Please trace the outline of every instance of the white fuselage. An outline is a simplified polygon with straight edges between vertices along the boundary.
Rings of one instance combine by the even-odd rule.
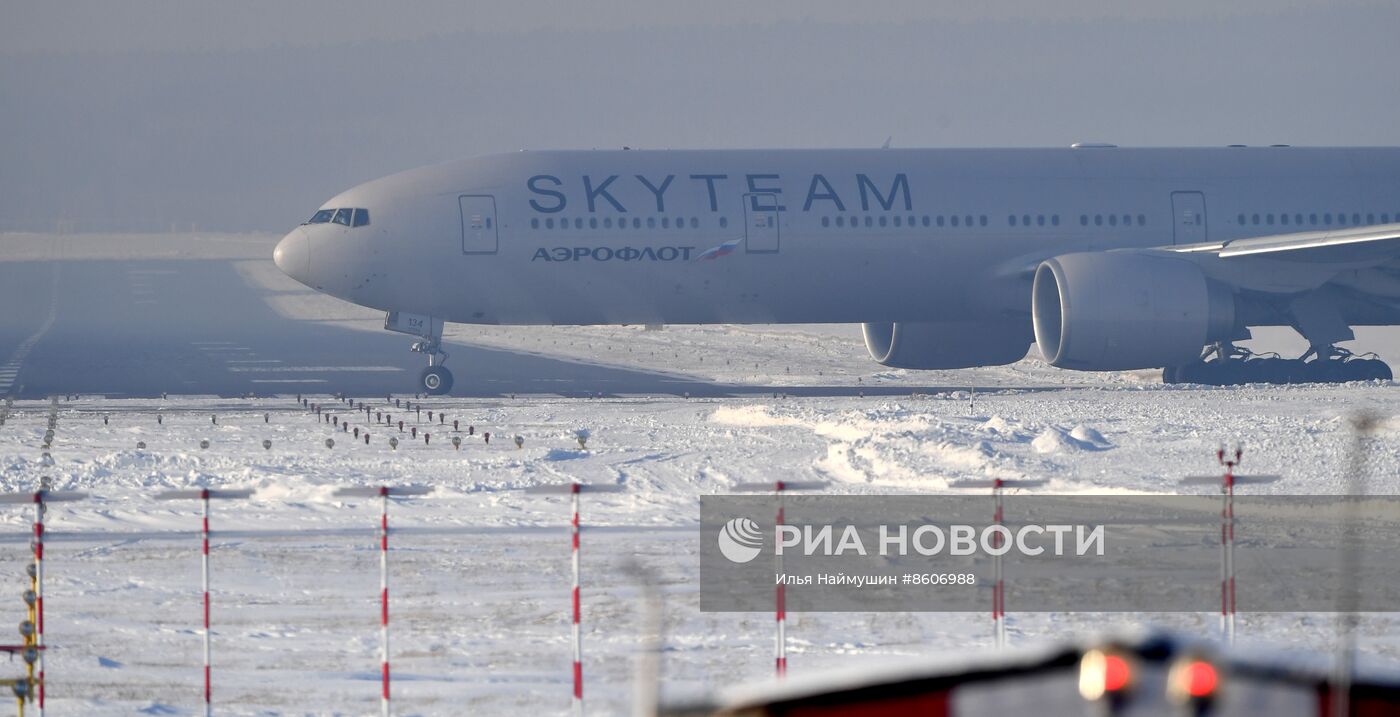
[[[362,227],[320,222],[299,227],[279,248],[278,265],[306,284],[359,305],[467,323],[514,324],[762,323],[998,321],[1030,323],[1030,275],[1041,260],[1070,252],[1187,244],[1344,226],[1400,222],[1400,148],[1255,148],[1129,149],[1096,147],[1056,149],[692,151],[530,151],[459,161],[394,175],[350,189],[323,205],[327,208],[364,208],[370,220]]]

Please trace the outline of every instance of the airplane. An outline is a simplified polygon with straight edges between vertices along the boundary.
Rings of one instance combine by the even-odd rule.
[[[385,329],[415,336],[412,350],[428,355],[418,388],[430,395],[446,394],[454,383],[441,342],[444,323],[513,325],[861,323],[868,354],[881,365],[910,369],[950,369],[1013,363],[1025,357],[1034,341],[1049,365],[1083,371],[1161,369],[1167,383],[1328,382],[1393,378],[1385,362],[1337,346],[1355,338],[1351,327],[1400,325],[1400,148],[1304,148],[1300,147],[1132,148],[1083,143],[1061,148],[1021,149],[678,150],[519,151],[437,164],[367,182],[335,196],[277,244],[273,261],[290,277],[320,292],[386,313]],[[1255,354],[1237,345],[1261,326],[1292,326],[1310,345],[1300,358]]]

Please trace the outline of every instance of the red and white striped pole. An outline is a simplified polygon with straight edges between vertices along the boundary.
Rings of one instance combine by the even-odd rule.
[[[573,677],[573,707],[576,715],[583,715],[583,685],[581,637],[580,550],[580,525],[579,504],[580,484],[570,483],[572,518],[571,522],[572,550],[572,623],[573,657],[572,671]]]
[[[34,506],[32,547],[35,571],[34,580],[35,602],[35,644],[37,648],[36,670],[37,714],[42,717],[45,708],[44,623],[43,561],[44,557],[44,540],[45,530],[43,520],[47,503],[51,502],[80,500],[86,497],[86,493],[76,492],[57,492],[45,490],[40,490],[32,493],[0,495],[0,503],[13,503],[28,502]]]
[[[204,712],[206,717],[211,716],[212,706],[211,643],[209,569],[209,491],[205,488],[201,493],[202,552],[201,563],[201,582],[203,598],[203,638]]]
[[[1005,595],[1005,578],[1003,556],[999,550],[992,557],[992,609],[994,645],[999,648],[1007,646]],[[1042,479],[1006,479],[997,478],[990,480],[961,480],[950,483],[950,487],[959,488],[991,488],[994,500],[993,526],[1003,527],[1005,518],[1003,497],[1005,488],[1031,488],[1045,485],[1046,481]],[[993,548],[999,549],[1003,545],[1002,531],[995,531],[992,540]]]
[[[1004,576],[1002,555],[998,551],[994,556],[993,614],[994,626],[994,643],[997,648],[1006,647],[1005,617],[1004,606]],[[1003,479],[994,479],[993,489],[995,502],[994,517],[994,525],[1001,527],[1004,519],[1003,500]],[[993,538],[993,547],[999,549],[1001,545],[1001,533],[997,532]]]
[[[45,501],[44,490],[33,494],[34,510],[34,553],[35,575],[35,607],[36,645],[38,649],[38,655],[36,663],[37,676],[37,715],[43,717],[45,706],[44,628],[43,583],[43,541],[44,537],[43,516],[45,509]]]
[[[390,694],[389,621],[388,554],[388,535],[389,531],[388,515],[389,492],[387,487],[381,487],[379,492],[381,500],[380,541],[381,613],[381,662],[382,674],[381,697],[381,710],[383,717],[390,717]]]
[[[381,679],[380,701],[382,717],[389,717],[391,697],[390,640],[389,631],[389,533],[388,512],[390,496],[420,496],[430,492],[431,488],[418,486],[393,487],[389,486],[344,488],[336,491],[335,496],[379,497],[381,510],[377,528],[380,557],[380,607],[381,643],[380,647]]]
[[[753,483],[736,485],[734,489],[742,491],[757,490],[773,490],[777,505],[774,530],[775,542],[778,538],[780,529],[785,523],[785,513],[784,492],[791,490],[814,490],[826,487],[829,483],[816,481],[794,482],[779,480],[773,483]],[[775,664],[775,678],[782,679],[787,675],[786,630],[786,596],[784,581],[775,581],[775,646],[774,650]],[[775,574],[780,576],[784,573],[782,554],[775,550]]]
[[[1216,453],[1218,463],[1226,468],[1223,477],[1188,477],[1182,481],[1187,484],[1195,484],[1220,482],[1222,499],[1220,539],[1221,549],[1220,606],[1220,626],[1222,635],[1228,644],[1234,645],[1236,633],[1236,579],[1234,561],[1234,547],[1235,519],[1233,501],[1236,484],[1246,483],[1266,483],[1276,481],[1278,476],[1236,476],[1233,471],[1242,461],[1242,447],[1235,447],[1232,459],[1227,456],[1225,447],[1220,447]]]
[[[556,484],[533,486],[526,489],[526,493],[549,494],[568,493],[570,498],[572,516],[570,521],[572,582],[571,590],[572,666],[572,704],[574,714],[581,717],[584,713],[581,620],[581,578],[580,545],[581,541],[580,494],[584,492],[621,492],[624,486],[607,484],[599,485],[570,482],[566,484]]]
[[[212,648],[210,572],[210,499],[246,499],[252,495],[252,491],[247,489],[229,490],[207,489],[168,491],[155,496],[161,500],[186,499],[194,498],[200,500],[201,510],[201,577],[203,640],[202,650],[203,664],[203,710],[205,717],[210,717],[212,713]]]

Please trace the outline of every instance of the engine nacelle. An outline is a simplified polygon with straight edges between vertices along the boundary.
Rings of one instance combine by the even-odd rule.
[[[1024,323],[955,322],[917,323],[863,323],[865,344],[871,357],[880,364],[896,368],[913,369],[949,369],[1009,364],[1026,357],[1032,338],[1029,329]]]
[[[1043,357],[1055,367],[1083,370],[1129,370],[1185,364],[1198,358],[1206,344],[1233,337],[1236,301],[1227,287],[1207,279],[1200,267],[1183,258],[1159,252],[1117,251],[1060,255],[1040,263],[1034,278],[1032,308],[1035,337]]]

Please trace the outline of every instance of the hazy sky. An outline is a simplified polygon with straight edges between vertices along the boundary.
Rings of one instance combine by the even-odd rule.
[[[1255,0],[1154,2],[1017,0],[966,2],[739,1],[673,2],[265,2],[3,0],[0,29],[0,229],[53,229],[62,218],[85,230],[163,229],[173,222],[223,230],[279,230],[299,221],[338,190],[389,172],[458,157],[526,147],[787,147],[877,146],[893,135],[895,146],[1065,145],[1080,140],[1140,144],[1400,144],[1400,3]]]

